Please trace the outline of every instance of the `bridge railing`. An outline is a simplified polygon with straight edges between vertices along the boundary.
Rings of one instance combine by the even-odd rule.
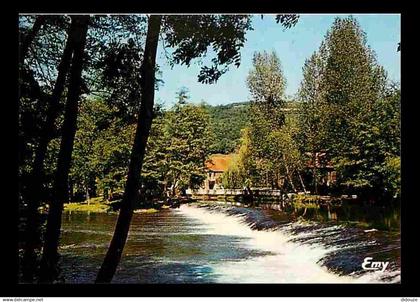
[[[204,189],[200,188],[195,190],[187,189],[186,192],[189,195],[243,195],[245,190],[241,189]],[[264,188],[251,188],[252,192],[253,195],[260,196],[281,196],[282,192],[281,190],[276,190]]]

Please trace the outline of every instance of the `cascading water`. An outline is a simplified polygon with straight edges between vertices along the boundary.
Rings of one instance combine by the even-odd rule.
[[[384,232],[347,227],[331,223],[308,222],[298,221],[293,222],[282,212],[259,209],[212,204],[197,203],[183,205],[178,209],[163,210],[156,213],[134,214],[128,238],[119,267],[113,280],[114,283],[379,283],[400,281],[399,255],[400,251],[399,234],[391,237],[390,232]],[[92,283],[101,264],[113,232],[117,215],[113,214],[66,213],[63,217],[63,231],[60,248],[63,276],[66,283]],[[365,257],[391,262],[385,271],[365,271],[360,267]]]
[[[261,250],[270,254],[239,260],[231,261],[227,259],[223,262],[211,265],[217,277],[217,282],[228,283],[367,283],[400,282],[400,270],[394,266],[392,271],[375,271],[365,272],[358,270],[345,274],[334,273],[323,264],[332,262],[331,257],[345,254],[346,250],[350,250],[360,246],[375,245],[375,241],[367,241],[362,238],[350,238],[355,236],[350,229],[344,237],[346,228],[338,225],[319,227],[315,224],[298,222],[279,224],[272,223],[270,228],[270,221],[255,219],[255,209],[226,208],[222,207],[200,207],[188,205],[182,205],[179,211],[184,215],[200,222],[205,228],[205,233],[214,235],[237,236],[246,239],[242,242],[248,249]],[[341,238],[342,244],[338,243]]]

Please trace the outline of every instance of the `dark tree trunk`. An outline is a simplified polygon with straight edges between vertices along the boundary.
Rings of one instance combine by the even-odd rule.
[[[318,195],[318,177],[317,172],[318,174],[317,167],[317,153],[315,152],[313,152],[313,178],[314,190],[314,194]]]
[[[299,171],[297,172],[302,188],[305,193],[306,192],[306,188],[300,172]]]
[[[42,198],[44,175],[44,163],[48,145],[51,139],[51,135],[55,130],[55,123],[60,110],[60,100],[63,93],[68,72],[71,60],[73,39],[76,33],[77,27],[72,23],[69,33],[65,48],[58,68],[58,73],[52,94],[49,100],[46,119],[45,123],[42,127],[38,146],[35,152],[35,157],[32,169],[30,186],[28,192],[28,206],[27,223],[25,231],[25,243],[23,263],[23,278],[25,282],[32,282],[36,263],[36,255],[35,251],[39,237],[39,218],[38,209]]]
[[[70,168],[74,139],[76,131],[78,106],[81,91],[83,58],[89,19],[89,16],[72,16],[72,22],[76,26],[74,43],[73,47],[74,51],[70,73],[70,80],[64,116],[64,120],[62,128],[62,136],[54,182],[54,196],[50,203],[42,257],[40,271],[40,282],[52,282],[57,278],[58,244],[60,235],[62,211],[64,202],[68,201],[69,192],[68,189],[68,176]]]
[[[133,212],[133,208],[139,197],[139,192],[141,172],[145,150],[152,122],[153,115],[155,80],[155,65],[158,42],[162,16],[157,15],[150,15],[148,23],[148,28],[144,53],[144,57],[141,68],[141,94],[142,98],[140,107],[135,138],[131,154],[128,175],[121,207],[113,237],[106,255],[96,279],[96,283],[107,283],[111,282],[121,258],[122,252],[126,242]]]
[[[33,90],[35,97],[41,100],[44,100],[44,96],[40,88],[39,83],[35,79],[31,70],[25,70],[23,64],[27,54],[29,47],[32,43],[34,39],[45,22],[44,16],[38,16],[31,30],[25,35],[21,33],[20,36],[20,42],[18,50],[19,54],[19,77],[20,83],[27,81],[30,83],[29,85]],[[18,136],[19,146],[23,146],[24,139],[20,132],[19,132]],[[21,156],[24,152],[24,149],[19,149],[20,151],[18,157],[18,166],[21,167]],[[22,85],[18,91],[18,100],[21,96]]]
[[[246,188],[249,199],[250,202],[252,207],[256,206],[255,205],[255,201],[254,194],[251,188],[249,187],[251,186],[246,186]]]
[[[85,195],[88,206],[90,203],[89,188],[88,181],[85,181]]]
[[[292,176],[290,172],[289,167],[287,163],[287,159],[285,155],[283,153],[283,158],[286,171],[286,174],[292,188],[293,192],[297,192],[296,188],[293,182]]]
[[[46,19],[46,16],[42,15],[41,16],[37,16],[33,26],[29,32],[24,36],[21,39],[21,43],[19,49],[19,64],[22,65],[25,59],[30,46],[40,30],[45,23]]]
[[[33,73],[29,70],[24,70],[24,61],[27,55],[30,46],[37,35],[46,22],[46,16],[37,16],[34,23],[33,27],[30,29],[26,35],[22,33],[20,35],[20,42],[18,50],[19,54],[19,66],[20,78],[25,77],[29,78],[29,80],[34,88],[36,93],[40,99],[43,99],[41,90],[38,84],[34,78]],[[20,88],[17,96],[20,98]]]
[[[69,184],[69,200],[72,201],[74,200],[74,186],[73,181],[70,181]]]

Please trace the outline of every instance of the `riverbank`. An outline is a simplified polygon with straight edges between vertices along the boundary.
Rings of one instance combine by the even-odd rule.
[[[228,199],[223,200],[219,198],[213,201],[194,200],[190,200],[186,203],[193,202],[215,204],[239,207],[267,209],[288,215],[291,220],[327,222],[332,222],[351,227],[358,227],[364,229],[373,229],[394,232],[400,230],[400,216],[398,208],[372,206],[350,200],[333,198],[329,199],[323,196],[297,194],[283,203],[271,201],[260,201],[253,204],[242,203]],[[64,205],[64,211],[69,212],[108,213],[118,213],[117,202],[104,201],[101,197],[96,197],[83,202],[77,203],[68,203]],[[163,209],[172,207],[166,204],[160,204],[157,206],[138,209],[134,209],[134,213],[142,214],[149,213],[156,213]]]
[[[106,213],[110,211],[111,210],[111,206],[109,202],[104,202],[102,198],[103,197],[96,197],[88,200],[86,200],[82,202],[72,202],[64,204],[64,211],[73,212],[81,212],[102,213]]]
[[[84,213],[82,212],[93,213],[118,213],[118,209],[113,206],[115,203],[107,201],[103,201],[103,197],[97,197],[81,202],[73,202],[64,204],[64,212],[79,212]],[[155,213],[159,211],[159,209],[151,208],[146,208],[142,209],[138,209],[134,210],[134,213]],[[162,209],[170,208],[166,206],[162,206]]]

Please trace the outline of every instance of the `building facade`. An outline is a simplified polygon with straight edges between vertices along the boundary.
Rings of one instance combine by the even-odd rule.
[[[222,189],[221,182],[221,178],[222,174],[226,171],[232,158],[232,154],[213,154],[206,162],[207,178],[206,178],[202,187],[203,189],[207,190]]]

